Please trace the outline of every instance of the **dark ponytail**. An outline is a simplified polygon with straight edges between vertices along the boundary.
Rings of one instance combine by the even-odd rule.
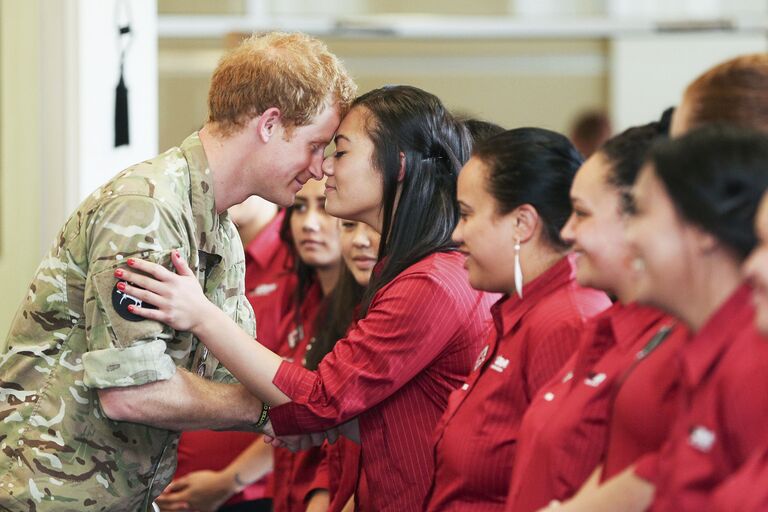
[[[534,207],[543,223],[545,237],[555,249],[564,249],[568,245],[560,238],[560,231],[571,214],[570,188],[575,174],[582,162],[581,155],[564,135],[548,130],[537,128],[518,128],[501,133],[482,142],[473,151],[473,156],[478,158],[488,167],[487,184],[489,193],[495,198],[499,214],[505,214],[524,204],[529,204]]]

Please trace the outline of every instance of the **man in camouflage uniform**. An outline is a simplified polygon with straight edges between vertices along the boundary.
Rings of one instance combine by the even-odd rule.
[[[0,511],[143,511],[166,486],[174,473],[178,430],[206,428],[251,428],[260,416],[262,403],[236,382],[192,335],[133,315],[126,307],[138,300],[120,291],[115,274],[131,256],[157,262],[171,268],[170,252],[177,249],[196,271],[206,296],[253,334],[253,314],[244,295],[244,256],[239,237],[225,210],[255,193],[281,205],[291,204],[296,191],[310,176],[321,177],[322,154],[354,92],[354,86],[339,63],[320,42],[302,35],[270,34],[249,39],[222,60],[215,72],[209,95],[209,118],[204,128],[161,156],[126,169],[86,199],[65,224],[48,255],[44,259],[13,322],[0,365]],[[261,90],[276,91],[272,78],[283,90],[286,100],[261,94]]]

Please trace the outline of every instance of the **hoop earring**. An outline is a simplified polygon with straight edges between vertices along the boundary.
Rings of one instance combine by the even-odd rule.
[[[516,291],[520,298],[524,297],[523,296],[523,277],[521,265],[520,260],[520,250],[521,246],[519,240],[515,240],[514,251],[514,282]]]

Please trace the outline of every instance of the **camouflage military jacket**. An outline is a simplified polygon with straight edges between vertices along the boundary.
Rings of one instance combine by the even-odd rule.
[[[0,510],[27,511],[140,511],[169,483],[175,469],[177,433],[133,423],[111,421],[99,407],[97,389],[143,384],[170,378],[179,366],[220,381],[232,378],[190,333],[175,332],[163,324],[134,317],[123,310],[124,303],[135,299],[118,291],[113,273],[129,257],[140,257],[171,267],[170,252],[178,247],[196,271],[208,298],[232,316],[244,329],[254,333],[253,313],[244,295],[244,254],[238,234],[227,214],[216,214],[210,170],[199,137],[194,133],[179,147],[123,171],[87,198],[67,221],[37,271],[9,332],[5,353],[0,356],[0,470]]]

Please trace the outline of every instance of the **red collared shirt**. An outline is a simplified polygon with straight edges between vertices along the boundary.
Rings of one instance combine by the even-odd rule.
[[[615,398],[610,417],[608,438],[600,481],[606,481],[646,456],[654,457],[669,436],[674,420],[678,412],[681,368],[680,353],[689,336],[688,330],[678,322],[664,342],[636,363],[623,377]]]
[[[752,456],[749,461],[720,485],[713,494],[710,503],[712,512],[763,512],[768,511],[768,451],[765,447]]]
[[[742,466],[757,446],[763,446],[768,440],[768,342],[759,336],[753,324],[754,311],[750,299],[751,291],[747,285],[742,285],[685,345],[682,351],[681,408],[674,423],[670,437],[656,458],[650,459],[648,464],[639,463],[635,471],[642,478],[650,479],[656,489],[651,511],[656,512],[697,512],[709,509],[711,490]]]
[[[295,364],[282,363],[273,383],[294,401],[271,410],[270,417],[277,434],[293,434],[326,430],[355,417],[359,420],[362,451],[362,465],[369,490],[370,502],[361,504],[364,508],[378,512],[420,510],[428,487],[432,470],[431,434],[446,405],[450,392],[461,384],[471,369],[490,326],[490,306],[496,296],[472,290],[463,265],[464,258],[458,251],[431,254],[411,266],[378,291],[367,313],[321,362],[317,371],[311,372]]]
[[[480,355],[465,385],[451,395],[448,407],[435,431],[435,471],[426,509],[430,511],[455,510],[488,511],[503,509],[515,460],[519,422],[536,392],[562,365],[575,349],[585,321],[611,305],[604,292],[579,287],[575,280],[573,265],[569,258],[564,258],[524,288],[522,300],[515,296],[506,296],[493,306],[492,312],[496,328]]]
[[[179,441],[178,454],[178,464],[174,480],[196,471],[206,470],[219,471],[225,468],[244,450],[261,437],[256,434],[247,432],[223,432],[203,430],[183,432]],[[266,495],[266,477],[233,496],[224,504],[229,505],[264,498]]]
[[[668,328],[674,322],[658,310],[632,304],[625,306],[617,302],[606,312],[593,320],[583,332],[578,351],[550,382],[543,386],[523,418],[518,449],[518,457],[509,491],[507,510],[526,512],[538,510],[553,500],[565,500],[573,495],[599,464],[605,448],[609,413],[618,380],[635,361],[636,356],[663,327]]]
[[[282,321],[292,308],[293,293],[297,284],[296,274],[292,271],[293,258],[290,246],[281,240],[278,234],[286,211],[280,211],[268,225],[264,227],[245,249],[245,263],[246,267],[245,284],[246,295],[253,309],[257,324],[257,338],[261,344],[273,351],[277,351],[280,345],[280,329]]]
[[[367,501],[365,495],[367,488],[361,470],[361,452],[360,445],[341,436],[333,445],[324,444],[326,455],[325,459],[328,469],[330,500],[328,512],[341,512],[350,498],[354,497],[356,503],[355,512],[367,512],[358,503]]]
[[[283,512],[304,512],[310,495],[313,491],[329,489],[328,474],[328,467],[325,463],[325,450],[319,446],[294,453],[284,448],[275,448],[273,472],[270,480],[274,509]],[[278,354],[285,360],[303,365],[308,347],[313,340],[313,326],[322,302],[322,293],[319,284],[315,283],[311,286],[303,300],[300,311],[301,325],[297,325],[295,316],[289,313],[281,322],[280,335],[281,342]]]
[[[292,296],[296,283],[295,273],[291,271],[292,259],[290,248],[279,238],[279,231],[285,212],[281,212],[245,247],[245,293],[254,311],[257,327],[257,337],[262,344],[274,351],[279,347],[279,323],[290,309]],[[173,478],[178,478],[192,472],[202,470],[220,470],[225,468],[244,450],[261,437],[257,434],[245,432],[226,432],[202,430],[182,433],[179,441],[177,470]],[[266,476],[231,498],[226,505],[268,497]]]

